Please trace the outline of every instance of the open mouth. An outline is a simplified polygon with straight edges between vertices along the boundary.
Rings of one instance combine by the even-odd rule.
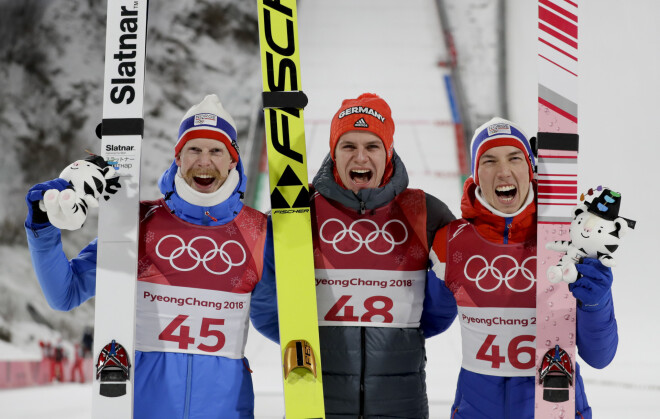
[[[193,179],[196,184],[203,186],[207,186],[211,184],[216,180],[215,176],[204,174],[200,175],[193,176]]]
[[[372,178],[373,174],[371,170],[365,169],[353,169],[355,170],[350,170],[349,174],[352,181],[358,184],[364,184],[369,183]]]
[[[498,198],[503,201],[509,201],[513,200],[517,193],[517,189],[515,186],[511,185],[508,185],[504,186],[500,186],[495,189],[495,192]]]

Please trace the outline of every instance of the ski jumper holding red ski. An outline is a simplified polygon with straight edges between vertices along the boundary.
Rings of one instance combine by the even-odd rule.
[[[187,112],[181,123],[174,161],[158,181],[163,198],[155,201],[143,201],[140,205],[140,221],[136,324],[135,393],[134,414],[136,418],[190,417],[221,418],[253,417],[254,398],[250,368],[244,354],[250,314],[256,328],[272,339],[277,336],[277,327],[265,325],[253,317],[276,309],[274,288],[268,289],[261,282],[266,231],[266,215],[241,204],[241,198],[245,189],[246,179],[236,143],[235,123],[215,95],[210,95]],[[48,302],[56,310],[70,310],[95,295],[97,240],[93,241],[72,260],[68,260],[62,250],[61,233],[33,203],[43,198],[44,193],[57,194],[69,185],[62,178],[33,186],[26,198],[30,212],[25,225],[34,268]]]
[[[425,418],[429,416],[425,380],[425,343],[420,323],[428,263],[428,252],[435,230],[454,219],[444,203],[420,190],[409,189],[406,169],[393,147],[394,124],[388,104],[377,95],[369,93],[344,101],[332,120],[330,131],[330,151],[313,181],[310,201],[321,357],[323,361],[323,387],[326,417],[376,417]],[[455,306],[446,305],[447,311],[435,327],[444,331],[456,316]],[[274,280],[275,273],[271,264],[273,243],[267,242],[265,279]]]
[[[437,277],[428,282],[429,296],[425,302],[425,313],[431,316],[446,303],[447,289],[453,293],[461,326],[463,358],[451,418],[488,419],[534,418],[536,364],[535,360],[536,316],[536,223],[535,182],[533,178],[534,157],[527,137],[514,123],[496,117],[477,129],[471,143],[472,176],[466,180],[461,204],[462,218],[451,223],[436,234],[432,249],[433,271]],[[575,285],[581,289],[582,300],[577,311],[577,345],[580,357],[592,367],[603,368],[610,363],[616,352],[618,337],[611,292],[612,272],[598,260],[587,258],[575,266],[582,275]],[[584,419],[593,417],[585,393],[578,365],[571,378],[575,387],[576,411],[568,416]]]

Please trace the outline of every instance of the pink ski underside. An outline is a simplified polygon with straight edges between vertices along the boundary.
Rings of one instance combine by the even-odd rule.
[[[539,153],[538,158],[550,158],[571,159],[577,159],[578,155],[575,151],[551,150],[542,149],[537,153]]]
[[[577,116],[572,115],[553,104],[539,97],[538,100],[538,106],[539,110],[538,115],[538,126],[540,132],[550,132],[573,133],[577,133]]]
[[[561,73],[568,74],[570,78],[579,76],[576,73],[577,58],[578,16],[566,9],[577,9],[577,3],[565,0],[539,0],[538,15],[539,19],[538,26],[540,33],[537,41],[550,48],[542,52],[544,48],[540,48],[538,55],[541,62],[548,66],[558,69]],[[577,115],[562,108],[561,102],[553,103],[555,99],[570,102],[570,100],[562,97],[552,85],[562,81],[551,76],[547,79],[543,70],[540,75],[540,81],[552,94],[552,96],[539,97],[539,131],[548,132],[577,133]]]
[[[571,151],[541,149],[538,156],[546,172],[537,174],[539,210],[537,253],[537,319],[536,362],[537,369],[545,352],[557,345],[566,351],[574,364],[576,354],[575,341],[575,301],[564,282],[553,284],[547,280],[547,269],[558,262],[562,254],[545,249],[545,243],[555,240],[569,240],[570,217],[564,222],[558,222],[561,207],[575,206],[577,199],[577,152]],[[563,84],[577,82],[578,15],[574,12],[578,6],[576,2],[568,0],[538,0],[539,56],[540,69],[539,78],[544,97],[538,97],[538,131],[548,133],[562,133],[577,134],[577,107],[569,106],[572,101],[558,94],[574,87]],[[535,393],[535,418],[540,419],[570,418],[575,416],[575,403],[574,386],[570,390],[569,402],[555,403],[543,401],[543,387],[538,384],[539,375],[537,370]],[[556,83],[560,84],[564,89],[557,89]],[[565,110],[576,108],[571,113]],[[564,173],[571,170],[575,169],[574,173]]]
[[[557,284],[553,284],[548,281],[546,272],[548,268],[559,261],[562,254],[545,249],[545,242],[551,240],[570,240],[568,232],[570,226],[556,223],[539,223],[537,254],[537,316],[536,367],[540,365],[542,356],[557,344],[568,353],[574,366],[576,352],[575,343],[575,328],[576,314],[575,301],[568,289],[568,284],[561,282]],[[573,417],[575,413],[568,411],[574,403],[574,394],[572,393],[569,401],[562,403],[553,403],[547,402],[539,404],[537,400],[543,400],[543,387],[536,385],[536,418],[561,418],[565,419]]]

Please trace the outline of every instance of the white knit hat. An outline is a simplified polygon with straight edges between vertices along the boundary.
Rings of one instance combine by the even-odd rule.
[[[519,127],[510,121],[496,117],[490,120],[476,129],[471,142],[471,166],[472,176],[476,184],[479,185],[478,173],[477,169],[480,156],[491,148],[501,146],[512,146],[520,149],[524,154],[529,167],[530,181],[534,178],[534,174],[533,169],[535,165],[535,161],[531,146],[528,139]]]
[[[214,94],[206,96],[200,103],[191,107],[182,119],[179,130],[178,140],[175,147],[175,156],[179,154],[186,142],[193,139],[202,138],[217,140],[222,142],[226,145],[228,150],[234,161],[239,161],[239,150],[237,142],[237,135],[235,122],[231,116],[224,108],[218,97]]]

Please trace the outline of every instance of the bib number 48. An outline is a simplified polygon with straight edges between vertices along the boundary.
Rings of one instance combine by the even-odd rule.
[[[521,335],[514,338],[509,342],[507,350],[507,355],[510,363],[514,368],[523,370],[535,367],[535,348],[528,346],[519,346],[524,342],[534,342],[536,336],[530,335]],[[484,342],[477,352],[476,359],[484,361],[490,362],[493,369],[499,369],[502,363],[506,363],[506,357],[500,354],[500,345],[492,345],[497,335],[488,335]],[[520,359],[521,354],[529,354],[529,361],[523,363]]]
[[[384,296],[374,296],[367,298],[364,302],[364,309],[367,311],[360,317],[354,315],[354,305],[347,305],[352,296],[343,294],[339,299],[328,311],[324,318],[327,321],[360,322],[372,322],[373,316],[380,316],[383,318],[382,323],[393,323],[393,316],[390,312],[394,305],[391,298]],[[343,308],[344,315],[340,314]]]
[[[185,315],[179,315],[172,320],[158,336],[159,340],[168,341],[178,343],[179,349],[187,350],[190,345],[194,345],[196,340],[190,333],[190,327],[183,324],[189,316]],[[201,351],[213,353],[218,351],[224,347],[225,343],[225,335],[219,330],[213,328],[224,325],[224,319],[202,318],[201,327],[199,333],[200,338],[210,337],[215,338],[215,343],[211,345],[201,343],[196,347]],[[177,329],[179,329],[179,333],[176,334]]]

